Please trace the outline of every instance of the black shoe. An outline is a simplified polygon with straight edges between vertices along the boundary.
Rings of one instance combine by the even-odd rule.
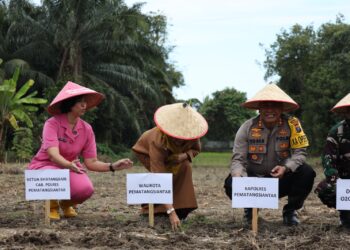
[[[340,226],[345,229],[350,230],[350,222],[347,222],[340,220]]]
[[[298,220],[297,215],[295,211],[296,210],[288,210],[283,212],[283,224],[284,224],[288,226],[295,226],[299,225],[300,221]]]
[[[346,229],[350,230],[350,223],[348,222],[347,222],[340,220],[340,223],[341,227],[345,228]]]
[[[252,223],[252,208],[244,208],[244,212],[243,221],[246,226],[250,226]]]
[[[340,210],[339,212],[340,222],[341,226],[347,229],[350,229],[350,211],[344,210]]]

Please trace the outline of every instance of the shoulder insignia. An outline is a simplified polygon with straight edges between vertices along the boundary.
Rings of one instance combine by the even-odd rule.
[[[295,117],[290,117],[288,120],[288,124],[290,128],[291,132],[290,143],[292,149],[303,148],[309,146],[309,143],[307,138],[300,124],[299,120]]]

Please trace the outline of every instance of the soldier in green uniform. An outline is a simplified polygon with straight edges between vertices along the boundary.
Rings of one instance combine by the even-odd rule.
[[[299,120],[295,117],[289,116],[283,113],[297,109],[299,105],[275,84],[268,84],[253,97],[241,105],[247,108],[259,110],[259,115],[244,122],[237,132],[235,138],[233,150],[233,155],[231,163],[231,174],[225,179],[225,190],[227,195],[232,199],[232,177],[248,176],[249,177],[258,177],[279,178],[279,197],[288,196],[288,202],[283,209],[283,223],[289,226],[298,225],[299,221],[296,215],[296,210],[301,208],[306,198],[312,189],[315,173],[311,167],[305,163],[307,152],[308,140],[302,129]],[[252,215],[252,208],[245,208],[244,213],[244,219],[246,223],[251,223]]]
[[[336,181],[338,178],[345,179],[350,179],[350,92],[332,108],[332,111],[338,114],[345,119],[332,127],[328,134],[322,157],[322,163],[326,179],[319,183],[315,190],[315,192],[323,203],[329,207],[336,208]],[[340,210],[339,212],[340,222],[342,226],[350,229],[350,210]]]

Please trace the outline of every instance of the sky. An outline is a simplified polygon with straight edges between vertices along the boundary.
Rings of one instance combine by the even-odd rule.
[[[184,76],[185,86],[175,89],[174,94],[177,99],[183,99],[196,98],[202,101],[213,93],[229,87],[245,93],[249,99],[259,90],[264,87],[267,83],[276,79],[264,80],[265,71],[263,64],[265,57],[265,48],[269,48],[276,40],[276,35],[281,33],[283,29],[288,31],[296,22],[302,26],[313,25],[316,31],[322,23],[335,22],[336,16],[340,13],[344,15],[346,23],[349,23],[350,13],[350,5],[348,0],[204,0],[124,0],[129,7],[134,3],[143,2],[142,13],[158,12],[167,17],[168,27],[168,39],[167,44],[175,47],[170,56],[170,60]]]

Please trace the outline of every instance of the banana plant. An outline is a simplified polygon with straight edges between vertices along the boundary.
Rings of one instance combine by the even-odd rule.
[[[3,155],[6,136],[6,131],[8,124],[13,130],[18,130],[20,126],[18,122],[24,122],[25,125],[31,128],[33,124],[29,116],[29,112],[34,112],[38,110],[38,105],[47,103],[46,99],[34,97],[37,95],[37,91],[27,94],[29,89],[34,85],[34,81],[30,79],[17,91],[17,83],[19,76],[20,71],[17,67],[11,79],[4,80],[0,85],[0,162]]]

